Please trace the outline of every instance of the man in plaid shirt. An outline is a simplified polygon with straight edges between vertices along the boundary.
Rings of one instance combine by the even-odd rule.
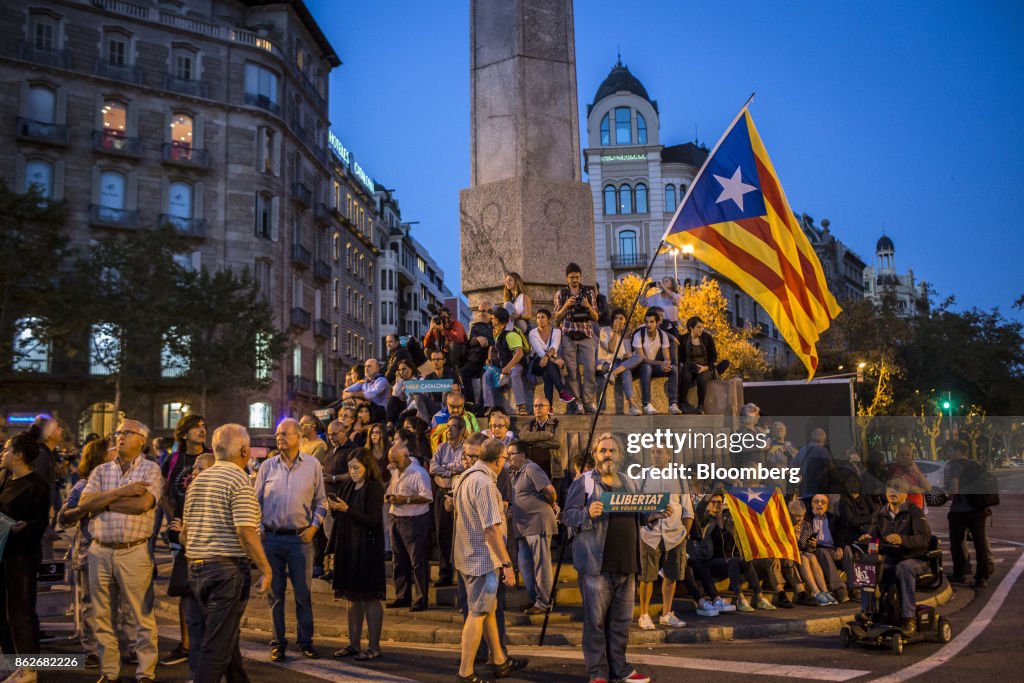
[[[594,291],[588,287],[581,286],[581,270],[579,265],[571,262],[566,268],[567,286],[555,292],[553,303],[553,323],[560,326],[562,334],[561,354],[568,370],[568,385],[570,393],[582,399],[585,411],[590,414],[596,412],[596,379],[595,370],[597,350],[593,322],[599,318]],[[582,394],[577,369],[582,362],[583,368]]]
[[[154,527],[155,507],[161,496],[163,483],[158,464],[140,456],[148,441],[149,428],[136,420],[124,420],[114,434],[118,452],[117,458],[94,469],[81,495],[79,509],[94,515],[88,528],[93,537],[88,556],[90,590],[95,616],[95,631],[103,675],[101,681],[119,680],[121,662],[117,636],[113,629],[112,589],[116,587],[122,601],[132,613],[131,619],[137,627],[136,651],[139,661],[136,675],[139,683],[150,683],[154,679],[157,662],[157,625],[151,599],[146,599],[153,577],[153,562],[146,546]]]

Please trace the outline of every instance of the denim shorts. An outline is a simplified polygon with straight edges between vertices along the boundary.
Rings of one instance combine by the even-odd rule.
[[[494,611],[496,607],[496,599],[498,587],[498,572],[491,572],[484,575],[478,576],[462,575],[466,588],[468,612],[474,615],[483,615]]]

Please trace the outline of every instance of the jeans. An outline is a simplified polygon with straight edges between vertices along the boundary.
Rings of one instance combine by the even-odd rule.
[[[596,377],[595,370],[596,362],[597,344],[595,338],[589,337],[579,340],[572,340],[564,333],[560,353],[566,365],[568,376],[567,382],[569,391],[578,399],[582,400],[585,406],[591,406],[596,404]],[[583,367],[582,392],[578,375],[580,363]]]
[[[186,630],[190,643],[188,662],[190,674],[189,678],[194,681],[198,679],[200,663],[201,646],[204,624],[204,616],[200,605],[193,593],[180,597],[180,604],[184,617]]]
[[[842,547],[843,555],[842,560],[835,560],[836,548],[817,546],[813,552],[822,568],[826,581],[828,591],[834,591],[843,585],[836,562],[840,562],[847,576],[847,588],[852,591],[854,587],[853,554],[849,546]]]
[[[412,603],[414,583],[416,588],[417,596],[416,603],[426,607],[428,603],[430,531],[430,512],[414,516],[393,516],[392,536],[393,566],[393,576],[397,601]]]
[[[484,362],[471,362],[459,368],[459,376],[461,376],[464,384],[462,388],[463,395],[467,403],[474,404],[476,403],[475,397],[474,380],[478,380],[482,377],[484,369]]]
[[[197,632],[192,635],[191,651],[199,650],[198,666],[192,673],[195,683],[217,683],[226,676],[228,683],[243,683],[249,680],[243,668],[239,645],[240,625],[248,601],[251,584],[250,564],[248,558],[215,558],[198,562],[189,562],[189,582],[196,599],[201,619],[197,621]]]
[[[972,536],[976,555],[976,564],[975,579],[987,580],[995,570],[985,524],[988,518],[985,510],[948,512],[950,547],[953,563],[953,574],[957,577],[966,576],[970,571],[970,558],[965,535],[969,529]]]
[[[714,372],[708,370],[698,374],[690,371],[683,363],[679,368],[679,390],[678,395],[683,402],[688,402],[688,393],[690,388],[696,383],[698,400],[697,407],[703,408],[707,391],[708,382],[714,378]]]
[[[511,369],[509,376],[509,380],[516,405],[524,405],[531,410],[530,394],[526,387],[526,382],[522,362]],[[484,404],[489,407],[502,407],[509,408],[508,412],[512,413],[511,407],[505,405],[508,386],[493,388],[484,380],[482,389]]]
[[[500,641],[506,657],[508,653],[508,640],[504,616],[506,589],[503,581],[499,580],[496,601],[495,617]],[[467,590],[462,574],[456,571],[457,577],[458,602],[464,621],[468,616],[468,603]],[[476,659],[488,662],[489,652],[486,639],[482,638],[477,652]]]
[[[518,538],[518,567],[530,600],[536,606],[542,609],[546,609],[550,606],[552,594],[553,575],[551,562],[550,539],[546,534],[533,534]]]
[[[661,368],[664,366],[656,366],[644,361],[639,368],[639,373],[641,388],[641,400],[643,405],[648,405],[651,401],[651,379],[655,377],[668,377],[665,387],[668,403],[673,404],[677,402],[677,371],[676,366],[670,364],[670,368],[667,372]]]
[[[554,362],[549,361],[542,369],[537,358],[532,366],[533,369],[532,374],[534,378],[542,378],[544,386],[544,394],[549,403],[554,404],[553,400],[555,391],[561,392],[565,387],[561,376],[561,372],[559,368]]]
[[[95,613],[95,631],[103,675],[111,679],[119,678],[121,665],[118,638],[114,628],[117,621],[119,630],[135,631],[135,651],[138,657],[137,678],[145,677],[154,678],[158,658],[157,645],[157,624],[153,606],[153,565],[146,543],[122,550],[101,547],[97,542],[93,542],[88,551],[90,593]],[[130,615],[124,621],[115,616],[115,610],[120,610],[123,603]]]
[[[285,634],[285,610],[284,597],[287,585],[287,578],[290,577],[294,595],[297,626],[297,641],[300,648],[312,647],[314,625],[310,594],[312,581],[313,549],[312,543],[303,543],[298,535],[291,536],[266,534],[263,538],[263,546],[273,573],[272,583],[269,598],[272,616],[273,632],[272,645],[284,647],[288,644]]]
[[[631,405],[634,397],[633,383],[635,370],[641,362],[640,358],[634,355],[623,360],[615,361],[609,369],[608,373],[604,374],[603,379],[606,383],[610,381],[610,372],[620,367],[625,369],[616,379],[614,387],[614,406],[617,413],[622,414],[625,408],[623,398],[625,398],[625,403]],[[602,385],[602,394],[606,389],[606,385]]]
[[[604,573],[597,575],[579,573],[579,580],[584,612],[583,637],[583,652],[589,677],[613,680],[627,677],[633,670],[625,659],[629,629],[632,620],[635,600],[635,576],[629,575]]]
[[[40,653],[39,620],[36,611],[37,574],[41,561],[41,549],[36,548],[34,552],[25,553],[8,551],[0,564],[0,651],[9,655],[27,655]]]
[[[916,614],[916,597],[915,593],[917,576],[927,570],[927,564],[923,561],[915,559],[905,559],[894,565],[886,561],[881,582],[891,583],[895,580],[900,592],[900,601],[901,619],[907,619],[914,618]],[[861,594],[861,607],[863,611],[869,611],[874,593],[865,589]]]

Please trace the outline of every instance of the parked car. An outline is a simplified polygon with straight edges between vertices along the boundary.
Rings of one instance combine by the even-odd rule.
[[[915,462],[925,477],[932,486],[932,491],[925,493],[925,499],[928,506],[933,507],[938,507],[943,505],[951,498],[945,489],[945,472],[949,461],[937,461],[918,459]]]

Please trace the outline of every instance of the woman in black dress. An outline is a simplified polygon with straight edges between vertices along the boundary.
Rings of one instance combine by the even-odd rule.
[[[40,651],[39,622],[36,610],[36,579],[42,556],[41,541],[49,522],[49,487],[43,477],[33,471],[32,465],[40,453],[41,429],[35,425],[30,430],[21,432],[5,442],[0,459],[0,512],[12,521],[0,561],[0,651],[8,655],[37,655]],[[35,670],[20,668],[6,680],[24,683],[34,683],[36,676]]]
[[[385,574],[383,509],[384,491],[377,461],[370,449],[362,449],[351,454],[347,465],[351,480],[344,483],[340,495],[330,498],[329,504],[334,516],[331,544],[334,549],[334,567],[333,586],[336,597],[348,599],[348,616],[349,646],[334,652],[335,657],[355,656],[358,661],[372,660],[381,656],[380,645],[383,617],[382,600],[385,596]],[[368,626],[368,646],[364,651],[360,649],[364,616]]]

